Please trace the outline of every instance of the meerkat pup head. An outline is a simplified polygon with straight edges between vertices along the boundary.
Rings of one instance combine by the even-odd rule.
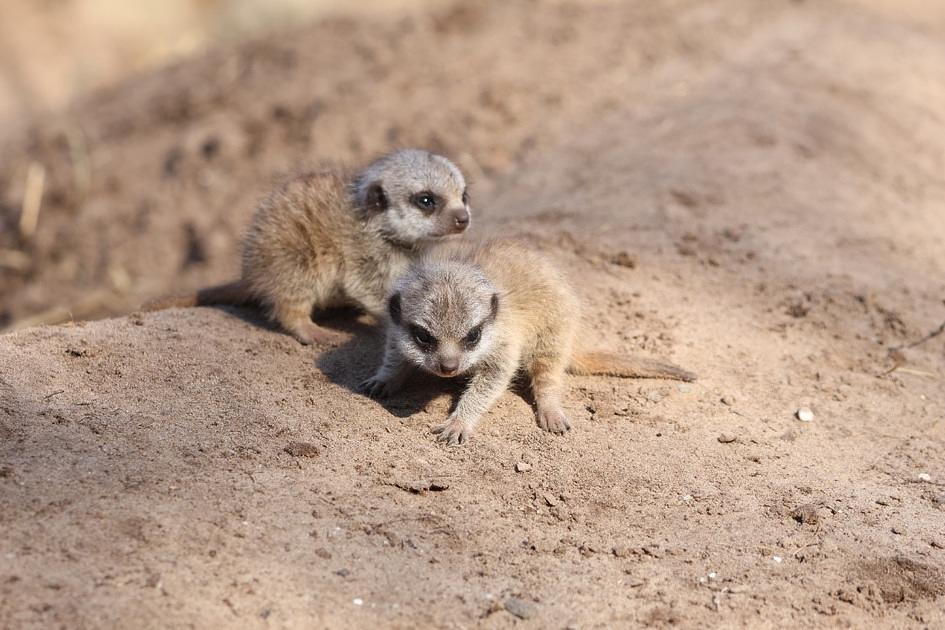
[[[405,149],[385,155],[368,166],[354,182],[355,203],[389,240],[404,245],[411,245],[462,233],[469,227],[471,219],[465,178],[457,166],[447,158],[423,150]]]
[[[434,262],[425,261],[417,264],[397,283],[388,301],[389,331],[404,358],[418,367],[442,377],[455,377],[471,369],[487,356],[499,338],[495,323],[500,307],[500,293],[477,266],[457,261]]]

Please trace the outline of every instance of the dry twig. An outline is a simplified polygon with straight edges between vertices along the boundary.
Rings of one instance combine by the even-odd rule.
[[[26,239],[31,237],[37,228],[44,190],[45,182],[45,169],[43,165],[37,162],[33,162],[28,166],[24,195],[19,224],[20,235]]]

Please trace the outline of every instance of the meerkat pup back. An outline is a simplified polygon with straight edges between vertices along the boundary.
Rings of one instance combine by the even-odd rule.
[[[470,382],[446,422],[437,429],[440,439],[450,444],[463,443],[472,433],[480,418],[506,389],[517,372],[522,371],[529,381],[536,406],[536,418],[541,428],[558,434],[571,428],[562,406],[565,372],[692,380],[694,375],[673,365],[598,352],[584,353],[576,336],[580,330],[580,303],[565,277],[547,259],[517,241],[494,241],[476,246],[443,247],[413,264],[395,286],[388,301],[388,322],[384,361],[376,374],[363,385],[371,396],[388,396],[400,389],[413,370],[418,368],[445,378],[468,374]]]
[[[257,208],[244,239],[241,280],[202,290],[193,295],[149,304],[149,310],[174,306],[257,303],[262,305],[269,316],[302,343],[330,342],[335,336],[312,321],[313,310],[349,305],[357,306],[379,317],[384,313],[384,301],[392,280],[402,274],[408,263],[427,249],[431,244],[466,231],[471,221],[465,178],[458,167],[443,156],[416,149],[405,149],[383,156],[353,176],[339,172],[312,173],[294,178],[272,192]]]

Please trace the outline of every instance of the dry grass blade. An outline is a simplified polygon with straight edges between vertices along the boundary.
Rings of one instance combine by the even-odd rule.
[[[30,238],[37,228],[44,190],[45,182],[45,167],[37,162],[31,162],[27,172],[25,190],[19,224],[20,235],[24,238]]]

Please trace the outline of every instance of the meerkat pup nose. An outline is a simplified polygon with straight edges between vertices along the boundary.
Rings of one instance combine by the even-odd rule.
[[[461,230],[465,229],[470,223],[470,219],[469,212],[465,208],[461,208],[454,211],[454,222],[455,226]]]
[[[459,359],[458,355],[453,357],[444,357],[440,359],[440,369],[443,374],[448,375],[456,374],[459,366]]]

